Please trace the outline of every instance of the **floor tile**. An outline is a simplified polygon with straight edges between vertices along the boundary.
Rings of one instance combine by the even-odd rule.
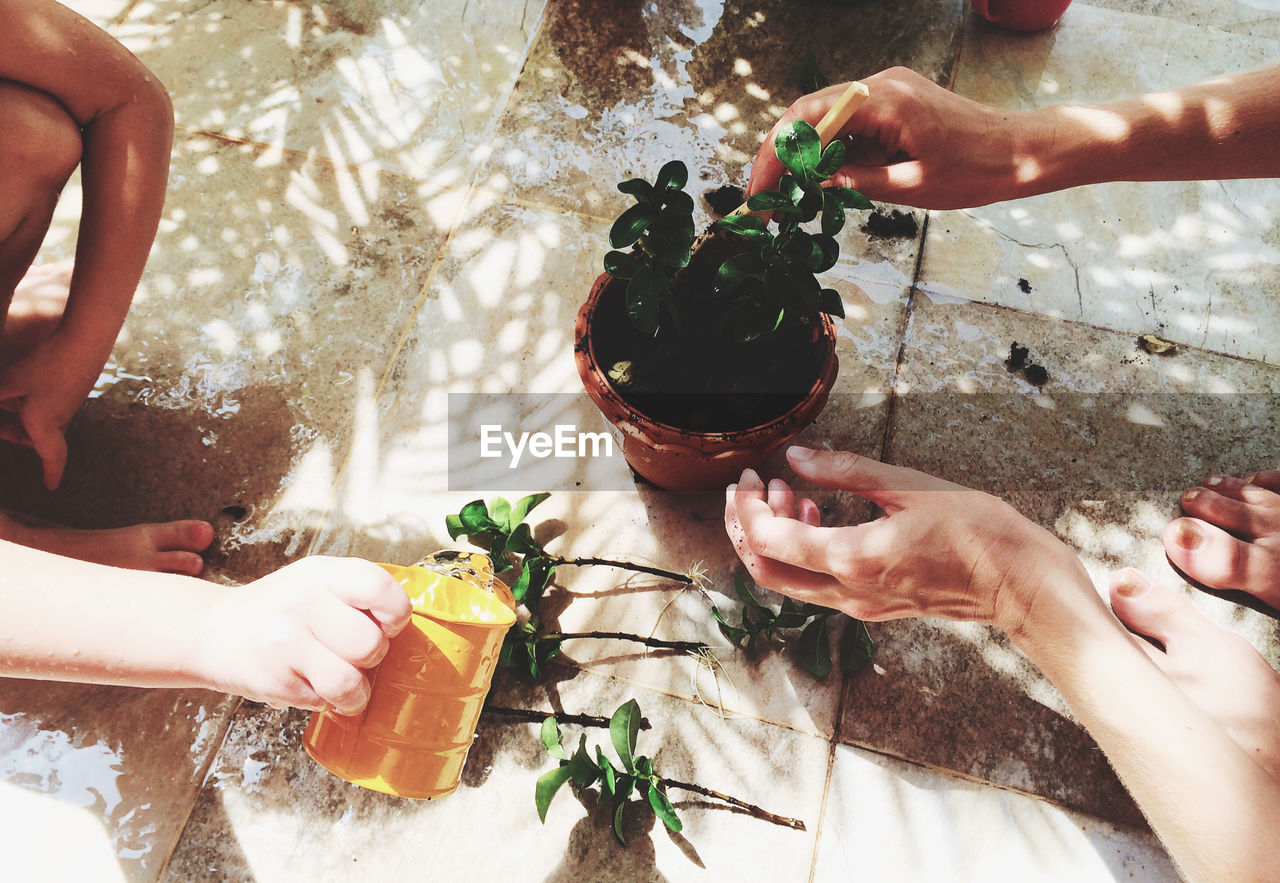
[[[1280,196],[1280,183],[1267,180],[1175,183],[1117,183],[1079,188],[970,210],[932,213],[920,278],[928,289],[1133,333],[1153,333],[1184,344],[1273,363],[1280,357],[1280,340],[1270,319],[1280,278],[1275,269],[1280,251],[1280,219],[1271,208]],[[1019,110],[1061,103],[1095,103],[1178,86],[1274,61],[1279,46],[1272,40],[1075,4],[1059,26],[1043,34],[1016,38],[983,24],[969,23],[956,79],[956,92],[987,104]]]
[[[599,16],[596,3],[568,0],[549,5],[547,24],[531,52],[507,114],[502,119],[486,178],[504,183],[523,199],[612,217],[616,182],[631,177],[652,178],[666,161],[679,158],[688,164],[696,203],[704,192],[728,185],[745,186],[745,169],[771,125],[793,100],[813,88],[805,66],[811,59],[825,78],[833,83],[868,75],[891,64],[908,64],[942,82],[950,76],[961,6],[956,0],[912,0],[911,6],[778,4],[751,0],[705,0],[692,4],[627,0],[614,4],[615,15]]]
[[[59,871],[86,873],[88,879],[155,880],[177,840],[238,699],[203,691],[142,690],[5,679],[0,680],[0,816],[5,819],[8,871],[19,875],[13,879],[63,879]]]
[[[1063,810],[1044,802],[842,746],[836,752],[813,878],[817,880],[860,878],[882,881],[962,881],[990,879],[1037,881],[1119,880],[1162,881],[1177,879],[1178,873],[1154,837]]]
[[[507,707],[538,708],[608,716],[627,699],[635,696],[650,727],[639,732],[637,751],[652,756],[659,774],[718,790],[781,815],[811,822],[805,833],[685,797],[672,789],[671,798],[685,828],[671,835],[638,805],[626,810],[624,830],[630,845],[624,849],[613,840],[608,811],[595,805],[592,791],[581,802],[565,790],[551,802],[545,824],[539,824],[533,800],[535,780],[555,765],[539,742],[537,725],[484,717],[458,792],[431,803],[395,798],[347,785],[312,762],[299,745],[306,715],[245,706],[237,717],[166,877],[182,881],[209,873],[237,879],[250,875],[260,883],[310,876],[322,879],[386,879],[421,875],[425,860],[438,878],[520,876],[542,879],[719,879],[766,874],[786,879],[807,871],[825,776],[829,744],[758,722],[720,719],[706,709],[643,691],[609,679],[579,674],[541,688],[514,684],[496,688],[489,702]],[[586,738],[610,751],[607,732],[593,728]],[[581,729],[565,724],[565,743],[576,743]]]
[[[343,163],[362,164],[430,180],[433,192],[465,189],[492,133],[492,125],[510,92],[541,14],[542,0],[452,0],[425,8],[414,2],[254,3],[215,0],[196,4],[149,3],[141,5],[114,32],[170,89],[179,126],[253,141]],[[215,52],[201,51],[212,44],[226,49]]]
[[[1178,585],[1160,547],[1162,528],[1177,513],[1178,494],[1213,472],[1243,472],[1272,463],[1280,373],[1271,367],[1191,350],[1156,357],[1140,351],[1133,337],[980,304],[936,305],[924,297],[917,303],[905,344],[886,460],[995,493],[1075,547],[1101,587],[1108,571],[1132,563]],[[1002,634],[971,624],[923,620],[872,625],[879,649],[876,668],[851,677],[841,730],[845,740],[1033,793],[1105,818],[1136,824],[1141,819],[1089,736],[1072,720],[1061,698]],[[1273,660],[1278,654],[1274,619],[1198,592],[1193,600],[1211,619],[1242,634]],[[1037,388],[1002,363],[1014,341],[1029,349],[1029,360],[1046,368],[1049,380]]]
[[[230,551],[241,576],[306,549],[303,535],[328,504],[330,487],[352,444],[352,416],[373,396],[445,236],[431,220],[432,198],[418,182],[396,175],[360,173],[361,200],[346,203],[347,170],[324,161],[197,137],[178,140],[166,215],[122,335],[91,399],[71,429],[72,452],[63,486],[56,495],[45,493],[27,464],[33,455],[6,446],[0,455],[13,469],[7,506],[84,526],[106,526],[160,518],[201,517],[215,522],[221,534],[211,564],[226,566]],[[76,192],[68,192],[41,260],[66,260],[73,256]],[[250,567],[244,548],[271,547],[267,562]],[[214,214],[199,209],[214,198],[223,208]]]

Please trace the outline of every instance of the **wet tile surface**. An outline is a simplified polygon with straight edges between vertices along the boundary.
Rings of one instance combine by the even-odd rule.
[[[5,504],[84,526],[203,516],[219,528],[206,576],[241,582],[308,551],[402,561],[451,546],[443,517],[475,499],[549,488],[478,473],[457,456],[450,430],[513,395],[519,420],[583,415],[571,350],[573,317],[600,265],[608,222],[624,201],[613,185],[678,155],[691,165],[694,195],[743,180],[759,140],[816,68],[838,81],[902,63],[976,98],[1010,107],[1111,98],[1273,60],[1280,30],[1273,10],[1247,4],[1077,3],[1051,33],[1015,39],[973,22],[957,0],[880,4],[490,0],[433,4],[339,0],[320,4],[101,0],[75,6],[121,39],[173,90],[179,126],[165,219],[126,329],[95,395],[76,422],[65,488],[50,496],[35,485],[29,454],[0,448]],[[628,850],[615,845],[603,809],[561,793],[539,826],[532,783],[551,764],[532,725],[483,721],[460,792],[438,803],[404,801],[349,787],[310,762],[298,743],[307,718],[200,692],[147,692],[12,682],[0,685],[0,815],[26,834],[17,866],[94,878],[387,879],[420,873],[427,854],[442,877],[519,873],[553,879],[845,878],[853,869],[877,878],[1169,879],[1173,872],[1149,835],[1099,820],[1135,821],[1134,809],[1060,699],[1001,636],[939,621],[874,626],[880,669],[817,680],[796,663],[794,636],[751,659],[729,651],[708,610],[740,617],[718,495],[672,496],[635,483],[622,464],[590,462],[563,476],[535,517],[539,538],[559,555],[628,557],[681,572],[699,563],[711,579],[705,594],[598,569],[561,573],[545,604],[562,631],[625,631],[711,643],[719,668],[613,641],[572,641],[543,688],[500,677],[494,704],[606,714],[634,694],[654,727],[640,736],[663,770],[807,822],[804,834],[677,797],[686,828],[679,837],[628,809]],[[1107,186],[929,218],[927,237],[870,239],[852,222],[827,282],[843,294],[839,387],[803,442],[877,455],[999,493],[1076,547],[1094,576],[1133,562],[1174,582],[1158,543],[1181,489],[1209,473],[1270,465],[1277,377],[1251,359],[1274,361],[1274,183]],[[1220,599],[1194,595],[1197,606],[1280,662],[1272,621]],[[72,257],[77,213],[74,187],[64,200],[41,260]],[[1016,339],[1050,375],[1039,389],[1001,364]],[[816,494],[828,523],[865,519],[869,508],[837,493]],[[1133,334],[1151,331],[1185,346],[1160,360],[1134,349]],[[922,291],[988,303],[947,304],[911,290],[919,266]]]
[[[787,817],[809,821],[807,833],[773,824],[671,789],[670,796],[684,825],[680,834],[669,833],[639,804],[625,810],[623,830],[631,846],[623,849],[613,838],[609,808],[596,805],[594,788],[578,799],[566,789],[555,797],[541,825],[533,801],[535,779],[556,765],[540,744],[537,724],[511,722],[490,715],[483,718],[458,792],[433,802],[412,801],[358,789],[325,772],[305,755],[299,742],[306,718],[300,712],[277,712],[246,705],[236,719],[165,878],[184,881],[211,871],[236,879],[250,873],[258,881],[317,878],[379,879],[411,872],[429,855],[433,878],[491,877],[519,872],[545,879],[720,879],[726,874],[790,876],[807,866],[813,849],[813,825],[820,813],[829,743],[749,720],[721,721],[712,711],[605,678],[572,674],[564,681],[555,674],[544,688],[499,682],[489,700],[494,706],[608,716],[628,698],[636,698],[648,724],[638,735],[637,751],[651,756],[660,775],[717,790]],[[765,777],[736,759],[766,753],[786,777]],[[607,731],[591,728],[586,740],[610,752]],[[566,723],[563,741],[575,747],[583,729]]]
[[[971,210],[933,213],[921,280],[965,297],[1133,333],[1153,333],[1186,344],[1274,364],[1280,356],[1280,341],[1269,318],[1280,278],[1276,271],[1280,225],[1273,209],[1280,191],[1276,181],[1238,181],[1170,183],[1118,183],[1078,188]],[[1280,50],[1276,40],[1074,4],[1057,28],[1017,40],[981,23],[970,23],[955,85],[956,92],[987,104],[1019,110],[1063,103],[1097,103],[1187,84],[1273,62]]]
[[[938,879],[1103,880],[1165,881],[1178,879],[1177,871],[1151,835],[1139,835],[1011,792],[998,792],[952,777],[843,746],[837,748],[832,770],[829,802],[823,822],[813,876],[815,880],[861,878],[890,881]],[[992,834],[1010,825],[1025,833],[1025,840]]]
[[[1241,473],[1270,464],[1280,406],[1277,369],[1191,350],[1156,357],[1139,350],[1133,337],[984,305],[937,305],[918,301],[904,345],[899,390],[885,459],[999,495],[1076,548],[1100,587],[1109,571],[1127,565],[1142,566],[1174,585],[1181,584],[1162,557],[1161,536],[1165,524],[1178,514],[1178,494],[1214,472]],[[1001,634],[976,625],[923,620],[872,625],[879,670],[861,672],[849,680],[841,738],[1032,793],[1117,822],[1140,823],[1140,817],[1088,734],[1071,719],[1058,695]],[[1212,619],[1249,637],[1261,651],[1275,659],[1280,642],[1273,619],[1197,592],[1195,601]],[[1013,342],[1029,348],[1029,362],[1045,367],[1049,380],[1037,388],[1003,364]],[[964,458],[951,454],[964,444]]]

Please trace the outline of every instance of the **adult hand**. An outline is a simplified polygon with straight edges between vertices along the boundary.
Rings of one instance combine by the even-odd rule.
[[[798,499],[784,481],[772,480],[767,488],[750,469],[727,492],[725,523],[740,558],[759,584],[801,600],[839,609],[856,618],[873,621],[915,616],[932,616],[994,624],[1011,632],[1020,629],[1038,590],[1054,572],[1082,572],[1078,559],[1065,545],[998,498],[909,469],[896,467],[846,452],[826,452],[792,446],[786,456],[798,476],[821,486],[848,490],[877,504],[886,514],[870,523],[840,527],[820,527],[817,508],[810,499]]]
[[[1018,116],[1007,111],[983,105],[957,95],[906,68],[896,67],[863,79],[871,94],[839,131],[847,145],[847,161],[833,177],[833,184],[854,188],[870,199],[931,209],[955,209],[983,205],[1017,196],[1019,167],[1016,144]],[[798,99],[776,124],[755,158],[747,195],[775,188],[785,169],[774,153],[774,140],[782,126],[798,117],[816,125],[848,85],[838,84]]]
[[[412,608],[404,590],[385,569],[361,559],[318,557],[303,558],[243,587],[221,590],[213,603],[204,627],[201,665],[213,687],[276,707],[294,706],[314,710],[331,708],[343,715],[358,714],[368,702],[371,689],[363,670],[378,664],[386,654],[390,640],[408,624]]]

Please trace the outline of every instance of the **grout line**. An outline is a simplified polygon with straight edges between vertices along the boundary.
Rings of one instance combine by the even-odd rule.
[[[197,787],[193,789],[191,799],[187,802],[183,816],[185,820],[169,848],[153,879],[163,880],[173,857],[182,843],[195,809],[204,790],[209,774],[229,735],[233,721],[244,702],[243,697],[236,696],[221,726],[221,730],[216,739],[216,746],[208,752],[207,760],[196,771]]]
[[[839,736],[844,712],[845,698],[849,681],[853,673],[842,671],[842,678],[830,746],[822,796],[817,824],[815,828],[809,878],[809,883],[815,883],[819,857],[821,840],[824,831],[830,797],[836,751],[841,743]]]
[[[387,385],[395,371],[401,354],[412,336],[416,321],[444,262],[450,245],[463,222],[481,176],[490,163],[487,156],[474,170],[454,216],[450,223],[435,259],[424,280],[417,298],[404,323],[403,330],[386,363],[385,370],[375,386],[371,404],[376,409]],[[524,48],[524,57],[520,69],[514,77],[501,105],[502,109],[490,120],[487,144],[492,148],[498,125],[505,115],[527,66],[533,49],[548,26],[548,0],[541,8],[538,21]],[[339,491],[356,450],[356,445],[351,445],[343,462],[335,472],[324,509],[323,520],[330,521]],[[314,554],[322,532],[317,530],[308,544],[306,554]]]
[[[907,302],[904,312],[904,321],[894,365],[893,380],[889,389],[889,399],[886,411],[886,421],[876,458],[882,460],[888,450],[890,440],[893,433],[897,402],[899,381],[901,377],[905,350],[912,323],[914,307],[916,302],[917,286],[919,282],[931,214],[926,209],[919,236],[920,245],[918,249],[910,286],[908,290]]]

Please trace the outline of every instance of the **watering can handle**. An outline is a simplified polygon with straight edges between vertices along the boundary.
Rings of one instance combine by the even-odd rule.
[[[848,120],[855,110],[869,98],[869,88],[861,81],[853,81],[844,91],[821,119],[815,128],[823,148],[837,135],[840,129]],[[749,210],[745,201],[729,215],[748,214],[756,214]]]

